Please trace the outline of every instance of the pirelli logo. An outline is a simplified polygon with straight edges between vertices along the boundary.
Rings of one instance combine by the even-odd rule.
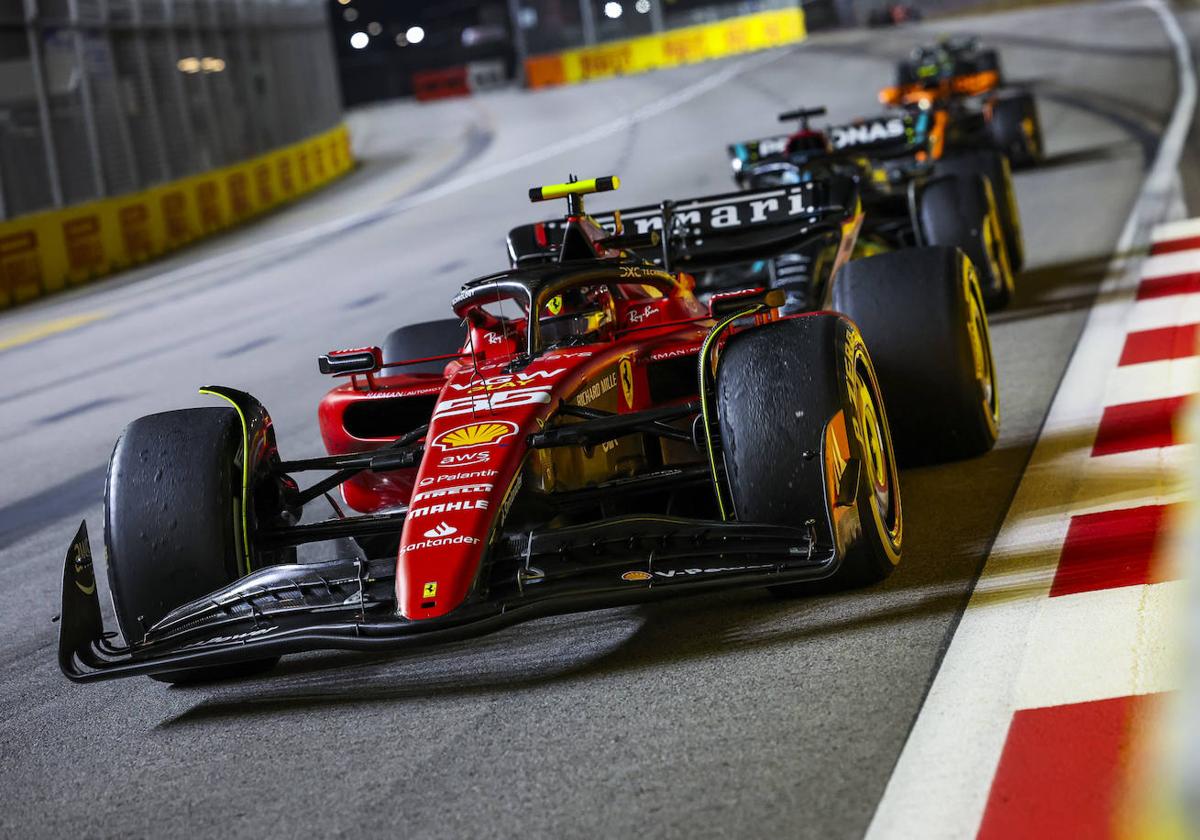
[[[209,180],[199,183],[196,187],[196,196],[200,215],[201,227],[206,231],[218,228],[222,225],[222,214],[220,204],[219,187],[217,182]]]
[[[105,255],[101,233],[100,216],[93,214],[64,221],[62,227],[69,267],[72,272],[89,275],[101,271],[105,264]]]
[[[193,233],[188,215],[187,200],[186,195],[181,191],[172,191],[163,195],[160,202],[163,215],[168,243],[173,245],[191,240]]]
[[[295,191],[295,185],[292,168],[292,163],[288,158],[284,157],[279,160],[277,164],[277,172],[281,190],[285,196],[291,196]]]
[[[226,186],[230,201],[233,216],[239,219],[249,215],[253,211],[249,193],[249,182],[245,172],[233,172],[226,178]]]
[[[261,205],[268,205],[274,202],[274,192],[271,177],[270,167],[266,163],[255,166],[254,175],[258,200]]]
[[[118,219],[125,251],[128,257],[135,260],[149,258],[155,251],[150,226],[150,213],[146,204],[138,203],[119,208]]]
[[[0,238],[0,301],[5,294],[15,297],[26,297],[17,293],[22,290],[36,292],[43,284],[43,274],[38,248],[39,241],[36,232],[28,230]]]

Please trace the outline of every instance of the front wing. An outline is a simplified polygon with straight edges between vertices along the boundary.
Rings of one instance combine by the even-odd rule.
[[[487,633],[520,621],[551,614],[622,605],[709,589],[771,585],[823,579],[836,573],[842,558],[833,546],[820,544],[815,530],[669,517],[625,516],[574,527],[507,536],[493,546],[488,580],[463,606],[444,618],[412,621],[396,616],[394,594],[395,560],[336,560],[319,563],[278,565],[260,569],[217,591],[176,609],[150,628],[143,643],[128,647],[115,644],[116,633],[104,630],[86,526],[82,524],[67,554],[64,570],[59,645],[59,666],[69,679],[79,682],[232,664],[315,650],[389,651]]]

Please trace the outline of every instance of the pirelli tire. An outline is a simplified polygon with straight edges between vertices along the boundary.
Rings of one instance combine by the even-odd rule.
[[[976,269],[984,301],[989,311],[1001,310],[1010,302],[1015,286],[1014,274],[1009,263],[1002,222],[990,179],[980,174],[950,174],[933,177],[918,194],[917,213],[922,242],[926,245],[959,248],[969,257]]]
[[[826,312],[778,321],[735,334],[721,353],[717,374],[716,401],[724,466],[735,514],[738,520],[800,527],[819,522],[818,533],[831,533],[843,560],[834,577],[816,584],[791,584],[772,587],[772,593],[783,596],[869,585],[885,579],[900,561],[903,525],[898,476],[883,400],[868,350],[855,324],[843,317]]]
[[[1002,230],[1010,270],[1014,276],[1023,270],[1025,263],[1023,232],[1011,167],[1007,156],[992,149],[978,149],[957,152],[938,162],[935,170],[937,174],[980,175],[987,177],[991,185]]]
[[[127,426],[114,448],[107,475],[104,503],[105,537],[109,584],[118,625],[127,643],[135,647],[145,639],[146,630],[175,609],[231,583],[248,571],[241,512],[243,436],[238,413],[230,408],[216,407],[179,410],[142,417]],[[239,665],[185,669],[154,678],[173,683],[196,682],[242,676],[267,670],[278,661],[278,657]]]
[[[889,414],[898,463],[905,466],[949,461],[980,455],[992,449],[1000,431],[1000,411],[996,372],[983,298],[972,262],[961,250],[942,246],[903,250],[852,261],[843,266],[834,280],[832,306],[855,321],[870,349]]]
[[[1036,100],[1032,94],[1026,91],[1003,93],[991,102],[988,111],[988,131],[993,145],[997,151],[1007,156],[1015,169],[1031,168],[1044,162],[1044,148],[1041,122]]]
[[[427,358],[455,353],[462,349],[466,339],[466,329],[460,319],[441,319],[407,325],[394,330],[386,337],[381,349],[385,363],[410,359]],[[394,375],[402,373],[442,373],[447,364],[444,360],[384,369],[383,375]]]

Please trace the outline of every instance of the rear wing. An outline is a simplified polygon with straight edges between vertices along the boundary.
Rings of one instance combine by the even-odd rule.
[[[630,249],[637,255],[670,271],[696,272],[798,252],[815,239],[832,234],[840,236],[843,224],[857,216],[859,204],[857,184],[851,178],[835,176],[808,183],[753,191],[726,193],[617,211]],[[514,227],[508,235],[509,256],[513,266],[557,260],[567,220],[559,219]],[[592,219],[604,229],[615,232],[617,213],[593,215]],[[659,233],[658,244],[652,244],[651,233]]]
[[[928,138],[930,118],[926,112],[915,114],[893,114],[861,120],[846,124],[830,126],[827,130],[835,153],[864,154],[880,157],[910,153],[922,147]]]
[[[761,163],[783,161],[787,160],[787,152],[790,135],[777,136],[746,141],[729,145],[727,149],[735,171],[739,171],[744,167],[756,165]]]
[[[876,158],[896,157],[922,150],[928,141],[932,120],[927,112],[912,114],[900,113],[859,120],[849,123],[829,126],[824,130],[830,140],[832,152],[829,156],[807,157],[805,162],[810,163],[816,160],[849,156],[867,155]],[[763,164],[786,163],[792,161],[788,151],[788,134],[733,144],[727,147],[735,174],[740,175]]]

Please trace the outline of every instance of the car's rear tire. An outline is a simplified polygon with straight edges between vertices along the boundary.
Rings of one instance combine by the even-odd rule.
[[[918,204],[918,219],[924,245],[958,247],[967,254],[976,268],[983,297],[989,311],[1002,309],[1009,303],[1016,283],[1008,259],[1003,229],[990,181],[986,176],[976,175],[946,175],[933,178],[921,192]]]
[[[1023,92],[1007,93],[996,98],[991,105],[988,129],[994,147],[1008,157],[1013,167],[1019,169],[1036,166],[1044,160],[1044,150],[1042,130],[1036,101],[1032,94]]]
[[[993,448],[999,432],[1000,412],[994,360],[981,292],[970,260],[958,249],[933,247],[905,250],[852,261],[843,266],[834,280],[832,306],[855,321],[870,348],[889,415],[898,461],[903,465],[939,462],[981,455]]]
[[[114,448],[108,471],[105,493],[105,538],[109,583],[118,624],[128,644],[135,646],[144,640],[147,629],[172,610],[227,585],[249,571],[244,547],[241,493],[243,446],[241,422],[235,410],[221,407],[178,410],[139,418],[127,427]],[[189,669],[155,677],[172,683],[207,680],[265,670],[276,663],[275,658],[234,667]]]
[[[393,330],[386,338],[382,347],[383,361],[387,363],[404,360],[452,354],[462,349],[466,338],[466,330],[461,319],[442,319],[407,325]],[[427,373],[442,374],[447,364],[446,360],[384,368],[383,375],[391,375],[415,373]]]
[[[836,575],[818,585],[803,583],[771,587],[776,594],[791,595],[868,585],[886,578],[900,561],[902,524],[898,477],[882,398],[867,349],[856,327],[846,318],[824,313],[783,320],[735,334],[721,354],[717,376],[717,405],[723,458],[736,517],[743,521],[801,527],[810,519],[826,519],[844,558]],[[841,489],[843,480],[856,483]]]
[[[1010,270],[1015,275],[1023,271],[1025,260],[1023,234],[1011,167],[1006,156],[994,150],[983,149],[955,153],[938,162],[936,166],[936,174],[983,175],[990,181],[1003,233]]]

